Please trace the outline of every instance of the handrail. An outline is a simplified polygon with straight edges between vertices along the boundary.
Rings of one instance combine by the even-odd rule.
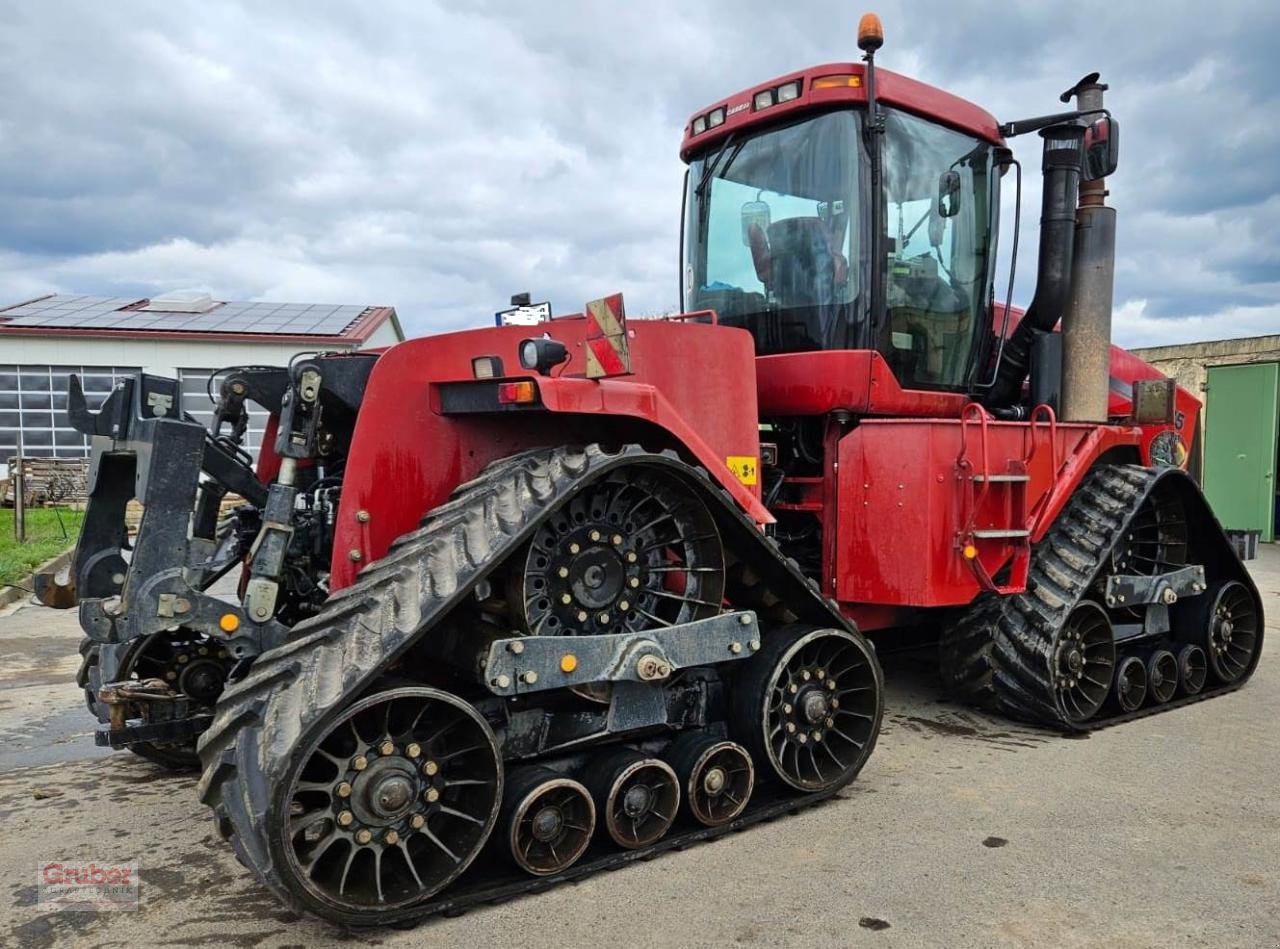
[[[1029,452],[1024,460],[1024,464],[1029,465],[1037,450],[1036,436],[1037,432],[1037,418],[1042,414],[1046,415],[1049,429],[1049,440],[1051,457],[1052,471],[1056,474],[1059,468],[1056,413],[1050,405],[1042,403],[1033,408],[1029,416],[1029,423],[1031,447]]]
[[[719,325],[719,319],[718,312],[713,309],[704,309],[685,313],[668,315],[663,319],[673,322],[679,322],[706,317],[710,316],[712,325]]]

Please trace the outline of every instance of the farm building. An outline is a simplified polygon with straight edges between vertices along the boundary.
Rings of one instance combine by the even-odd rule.
[[[1230,530],[1258,531],[1262,542],[1273,541],[1277,528],[1277,464],[1280,399],[1280,334],[1259,337],[1180,344],[1133,350],[1134,354],[1161,370],[1206,403],[1201,415],[1199,452],[1193,452],[1193,473],[1199,478],[1219,520]]]
[[[69,426],[65,418],[67,377],[79,373],[91,405],[102,400],[117,380],[139,370],[181,379],[185,411],[208,422],[213,408],[205,392],[211,377],[224,366],[257,364],[284,365],[297,353],[320,350],[337,351],[387,346],[404,339],[394,308],[381,306],[216,301],[201,293],[184,292],[148,299],[56,294],[0,308],[0,467],[15,456],[21,431],[24,456],[36,458],[85,458],[89,452],[87,440]],[[245,447],[257,449],[266,415],[253,412]]]

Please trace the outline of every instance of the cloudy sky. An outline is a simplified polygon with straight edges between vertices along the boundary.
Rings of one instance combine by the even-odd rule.
[[[676,309],[681,165],[676,154],[683,125],[695,108],[801,65],[854,59],[858,7],[836,2],[505,2],[250,3],[0,2],[0,305],[53,291],[148,295],[167,289],[203,287],[222,298],[396,305],[410,334],[485,324],[512,293],[527,289],[565,313],[618,288],[633,313]],[[1133,345],[1280,332],[1280,4],[1082,1],[1070,6],[1013,0],[879,4],[888,37],[879,63],[968,97],[1004,119],[1055,111],[1058,94],[1087,72],[1100,69],[1124,133],[1121,171],[1109,182],[1119,218],[1116,341]],[[1028,172],[1017,299],[1025,303],[1033,287],[1038,170],[1038,143],[1017,141]]]

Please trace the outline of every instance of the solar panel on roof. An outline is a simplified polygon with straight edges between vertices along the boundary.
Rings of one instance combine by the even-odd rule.
[[[0,322],[11,326],[89,329],[128,329],[162,331],[260,333],[264,335],[339,335],[367,311],[366,307],[354,305],[310,304],[284,304],[273,302],[223,302],[207,312],[199,313],[128,309],[144,302],[133,298],[84,295],[56,295],[0,311]]]

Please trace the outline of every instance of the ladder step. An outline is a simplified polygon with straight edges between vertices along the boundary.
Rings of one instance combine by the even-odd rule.
[[[979,474],[973,476],[972,480],[976,482],[1013,483],[1029,482],[1031,476],[1024,474],[1006,474],[984,475]]]
[[[972,531],[972,537],[979,539],[1025,538],[1030,536],[1030,531],[1023,529],[983,529]]]

